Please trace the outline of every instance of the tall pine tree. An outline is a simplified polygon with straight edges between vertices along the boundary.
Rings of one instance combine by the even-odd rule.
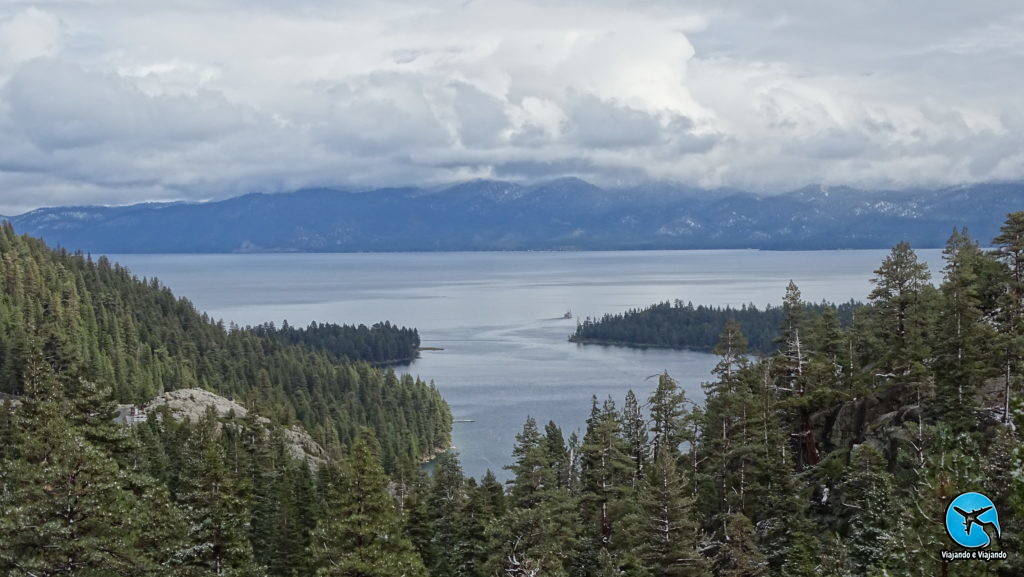
[[[393,498],[388,491],[388,481],[381,463],[380,450],[371,432],[364,429],[357,438],[341,471],[333,470],[328,471],[330,482],[326,489],[325,502],[319,513],[307,555],[312,573],[319,577],[347,577],[355,575],[370,577],[426,577],[427,573],[420,557],[403,531],[402,521]]]

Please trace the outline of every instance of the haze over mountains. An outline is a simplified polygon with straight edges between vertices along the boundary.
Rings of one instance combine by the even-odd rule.
[[[63,207],[39,209],[10,219],[18,232],[34,235],[71,250],[112,253],[149,252],[339,252],[384,251],[679,249],[711,249],[730,248],[791,249],[886,248],[903,239],[920,248],[942,246],[954,226],[965,227],[984,244],[994,237],[1007,212],[1024,209],[1024,183],[986,184],[932,190],[866,191],[843,187],[808,187],[782,195],[762,196],[740,191],[706,191],[669,185],[648,185],[625,189],[604,189],[573,177],[528,186],[498,181],[472,181],[440,189],[394,188],[355,193],[325,189],[276,194],[251,194],[218,202],[153,204],[112,207]]]

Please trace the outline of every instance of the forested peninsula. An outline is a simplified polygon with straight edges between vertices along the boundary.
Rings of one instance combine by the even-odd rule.
[[[673,302],[663,302],[641,309],[634,309],[618,314],[606,314],[599,319],[586,318],[578,324],[575,332],[569,338],[571,343],[670,348],[709,352],[714,349],[728,321],[735,320],[746,337],[750,352],[765,354],[775,350],[786,311],[785,307],[770,305],[762,309],[751,303],[738,308],[697,305],[677,299]],[[828,303],[801,303],[808,322],[808,330],[813,332],[828,331],[850,326],[861,303],[851,302],[837,305]]]
[[[274,339],[289,345],[302,345],[328,354],[336,359],[361,360],[378,364],[391,364],[412,361],[417,357],[421,342],[417,329],[394,326],[388,321],[375,324],[370,327],[314,322],[303,328],[297,328],[284,321],[280,329],[270,322],[249,329],[258,335]]]
[[[719,360],[704,387],[705,403],[697,404],[665,373],[649,398],[595,399],[584,431],[564,434],[557,424],[528,418],[512,449],[511,478],[503,488],[490,473],[478,480],[464,477],[456,454],[444,453],[430,476],[414,467],[388,464],[363,395],[375,389],[363,386],[352,394],[352,407],[367,407],[366,427],[314,472],[308,463],[286,457],[279,429],[209,413],[195,424],[152,415],[135,427],[116,426],[109,418],[113,391],[131,398],[132,387],[111,388],[119,373],[90,369],[89,354],[69,355],[58,330],[86,312],[68,313],[63,291],[3,309],[5,322],[26,327],[16,375],[18,402],[6,401],[0,418],[0,569],[11,575],[232,575],[572,577],[978,575],[1020,575],[1024,510],[1024,455],[1021,451],[1020,388],[1024,357],[1024,212],[1011,214],[987,252],[963,230],[955,230],[946,246],[942,271],[929,271],[906,242],[896,245],[874,273],[873,290],[848,324],[808,310],[793,282],[785,290],[775,346],[754,359],[737,320],[725,322],[713,350]],[[50,251],[5,229],[3,260],[24,264],[23,286],[52,286],[67,261],[85,276],[107,274],[171,307],[190,308],[161,288],[140,284],[112,265]],[[941,552],[955,548],[943,524],[951,499],[967,490],[985,494],[998,512],[999,526],[982,526],[993,560],[948,560]],[[97,293],[87,305],[126,322],[124,287]],[[272,408],[278,373],[268,370],[268,391],[252,392],[239,382],[227,392],[252,401],[262,414]],[[268,346],[250,331],[208,330],[224,342]],[[402,422],[396,411],[414,396],[376,405],[390,423]],[[195,385],[212,385],[212,374],[190,370]],[[81,294],[94,294],[76,281],[64,283]],[[356,374],[380,374],[357,363]],[[287,422],[288,410],[280,408],[274,419]]]

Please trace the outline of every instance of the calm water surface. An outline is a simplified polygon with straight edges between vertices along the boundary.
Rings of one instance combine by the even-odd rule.
[[[697,304],[728,305],[779,303],[790,278],[798,284],[806,301],[864,299],[872,287],[868,280],[888,251],[791,252],[717,251],[336,254],[204,255],[110,255],[140,276],[155,276],[211,316],[244,325],[285,320],[297,326],[314,321],[370,324],[384,320],[418,328],[424,346],[441,347],[444,351],[428,351],[407,367],[397,369],[434,381],[451,407],[455,418],[474,421],[454,424],[454,441],[467,474],[480,477],[488,467],[503,479],[514,439],[528,414],[543,424],[552,419],[567,433],[582,428],[593,395],[621,400],[629,388],[645,399],[657,381],[648,377],[667,371],[683,385],[691,399],[701,400],[700,382],[707,380],[715,357],[701,353],[575,345],[566,341],[577,321],[558,318],[570,309],[577,317],[596,316],[677,298]],[[936,273],[940,269],[940,250],[918,251]]]

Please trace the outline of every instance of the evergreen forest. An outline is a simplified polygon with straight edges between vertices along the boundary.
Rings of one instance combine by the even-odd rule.
[[[1020,439],[1020,389],[1024,358],[1024,212],[1010,214],[987,251],[963,229],[952,231],[941,271],[929,271],[906,242],[895,246],[875,271],[864,305],[808,307],[794,282],[783,288],[770,339],[752,348],[738,312],[705,310],[709,319],[723,317],[712,351],[719,358],[698,404],[666,373],[648,398],[594,399],[585,430],[578,433],[525,416],[504,486],[491,472],[478,479],[465,477],[455,453],[442,453],[428,476],[414,459],[446,444],[450,418],[434,388],[351,360],[328,343],[333,329],[284,341],[269,328],[249,330],[218,326],[154,281],[141,282],[110,262],[54,251],[5,227],[2,236],[3,409],[0,413],[0,571],[13,576],[170,575],[525,577],[955,576],[1023,574],[1024,462]],[[163,390],[197,385],[243,401],[253,411],[241,418],[208,413],[197,421],[178,421],[156,410],[136,426],[115,425],[111,417],[117,401],[137,402]],[[1006,560],[944,560],[939,552],[954,548],[943,525],[950,499],[967,490],[990,496],[999,513],[1000,531],[991,531],[989,551],[1006,551]],[[301,423],[331,450],[323,463],[295,458],[287,449],[283,430]]]
[[[606,314],[599,319],[587,318],[578,323],[576,330],[569,338],[571,343],[683,349],[705,352],[712,352],[729,319],[736,321],[747,340],[747,347],[751,353],[771,354],[775,349],[780,327],[786,315],[785,307],[768,305],[762,309],[751,303],[738,308],[697,305],[677,299],[672,302],[663,302],[641,309],[634,309],[618,314]],[[835,315],[844,328],[853,323],[854,311],[863,305],[854,301],[837,305],[826,303],[802,303],[802,310],[809,322],[820,323],[825,309],[831,309],[830,315]]]
[[[420,338],[417,329],[393,326],[388,320],[369,327],[363,325],[355,326],[313,322],[305,328],[295,328],[285,321],[279,329],[272,322],[248,329],[259,335],[272,338],[289,345],[301,344],[312,349],[325,352],[337,359],[361,360],[377,364],[389,364],[410,361],[417,357],[420,344]]]
[[[418,339],[416,332],[383,324],[370,329],[321,324],[304,330],[266,326],[247,329],[214,321],[154,279],[139,279],[102,256],[94,262],[90,257],[47,248],[40,240],[17,236],[6,222],[0,229],[0,282],[4,284],[0,300],[0,394],[21,395],[25,390],[32,354],[42,355],[55,374],[66,379],[83,379],[109,389],[118,403],[142,404],[168,389],[203,388],[233,400],[280,425],[301,425],[327,450],[340,457],[342,447],[352,444],[362,426],[371,428],[380,442],[388,471],[417,461],[448,445],[451,416],[445,403],[432,385],[372,367],[369,362],[406,357]]]

